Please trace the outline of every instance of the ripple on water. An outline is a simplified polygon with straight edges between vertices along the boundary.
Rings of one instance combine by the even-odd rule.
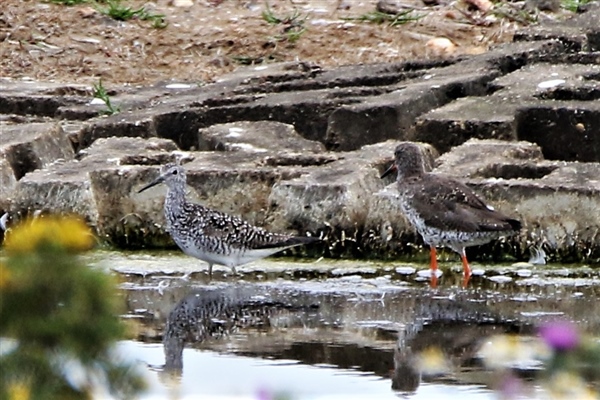
[[[519,285],[540,286],[572,286],[576,287],[589,286],[596,286],[600,285],[600,279],[596,277],[584,278],[571,278],[551,277],[547,276],[545,277],[533,277],[531,278],[518,280],[516,283]]]

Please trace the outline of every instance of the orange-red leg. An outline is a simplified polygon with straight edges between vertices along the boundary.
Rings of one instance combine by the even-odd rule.
[[[471,275],[471,270],[465,253],[463,249],[463,251],[461,255],[461,258],[464,272],[463,283],[463,287],[465,287],[468,285]]]
[[[430,262],[431,276],[430,285],[433,289],[437,287],[437,271],[438,267],[437,262],[437,256],[436,249],[434,246],[430,246]]]

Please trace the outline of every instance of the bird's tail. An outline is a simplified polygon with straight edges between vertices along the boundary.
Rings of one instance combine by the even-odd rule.
[[[281,240],[275,241],[261,245],[259,248],[263,249],[276,248],[288,248],[297,246],[304,245],[320,241],[320,239],[316,237],[298,236],[293,236],[291,237],[286,237]]]

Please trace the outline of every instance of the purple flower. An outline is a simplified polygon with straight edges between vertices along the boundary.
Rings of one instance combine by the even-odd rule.
[[[271,400],[273,399],[273,395],[270,390],[267,389],[263,387],[262,387],[260,388],[259,388],[256,394],[257,396],[257,400]]]
[[[522,397],[524,394],[524,386],[522,381],[512,373],[508,373],[507,375],[503,376],[500,382],[500,387],[498,388],[502,399],[516,399]]]
[[[555,350],[560,351],[565,351],[573,349],[580,343],[580,336],[574,323],[567,321],[554,321],[542,325],[539,330],[540,335],[547,345],[548,345]]]

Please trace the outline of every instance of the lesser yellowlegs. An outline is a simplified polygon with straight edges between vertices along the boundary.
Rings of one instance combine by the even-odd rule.
[[[164,212],[167,223],[166,228],[173,240],[181,249],[186,254],[207,262],[209,277],[212,277],[212,268],[214,264],[222,265],[232,268],[235,274],[235,267],[260,259],[289,248],[313,242],[319,239],[312,237],[293,236],[286,234],[272,233],[262,228],[251,225],[238,217],[214,210],[199,204],[188,202],[185,195],[186,183],[186,174],[182,166],[174,164],[168,164],[161,168],[160,176],[139,190],[138,193],[164,182],[168,188],[164,206]]]

